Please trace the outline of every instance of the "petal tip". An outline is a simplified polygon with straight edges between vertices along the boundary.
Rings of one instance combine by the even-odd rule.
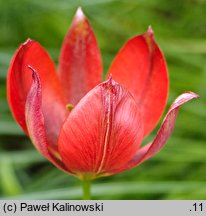
[[[151,25],[150,24],[147,31],[147,35],[151,37],[152,38],[154,38],[154,32]]]
[[[110,74],[108,79],[102,83],[98,84],[104,89],[102,90],[107,91],[115,95],[119,92],[121,88],[120,84],[115,81],[112,77],[112,74]]]
[[[36,70],[30,65],[28,65],[28,67],[32,72],[32,76],[33,82],[37,82],[38,87],[40,84],[40,79],[38,74]]]
[[[77,10],[75,15],[76,19],[81,20],[82,20],[86,17],[85,16],[83,12],[81,7],[79,6]]]
[[[178,101],[179,100],[188,100],[200,98],[201,97],[197,94],[193,92],[189,91],[188,91],[186,92],[185,92],[178,97],[177,98],[176,100]]]
[[[28,67],[32,72],[32,74],[35,74],[36,72],[34,68],[30,65],[28,65]]]
[[[190,94],[192,96],[190,97],[197,99],[201,97],[197,94],[193,92],[189,91],[188,91],[184,93],[186,94]]]
[[[112,74],[109,74],[108,82],[109,81],[113,80],[112,79]]]
[[[28,68],[32,70],[33,71],[34,71],[33,67],[30,65],[28,65]]]
[[[29,38],[22,44],[24,46],[29,44],[29,43],[33,42],[33,40]]]
[[[112,75],[113,74],[109,74],[109,78],[104,82],[105,85],[109,87],[110,86],[111,87],[115,85],[117,83],[113,80]]]
[[[193,92],[189,91],[188,91],[186,92],[185,92],[177,97],[175,100],[175,101],[171,106],[172,110],[173,109],[180,106],[181,105],[193,99],[197,99],[201,97],[197,94]]]

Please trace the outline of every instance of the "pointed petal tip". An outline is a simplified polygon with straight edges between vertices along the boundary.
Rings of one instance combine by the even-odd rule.
[[[147,32],[151,34],[153,34],[154,33],[151,25],[149,25],[148,28]]]
[[[197,99],[201,97],[197,94],[193,92],[189,91],[188,91],[184,93],[187,94],[191,95],[192,98],[196,98]]]
[[[201,97],[197,94],[193,92],[189,91],[188,91],[186,92],[185,92],[176,98],[175,102],[178,103],[182,103],[184,101],[188,101],[192,99],[196,99]]]
[[[32,72],[32,76],[33,82],[37,82],[37,85],[40,86],[41,85],[40,82],[40,78],[37,71],[30,65],[28,65],[28,67]]]
[[[170,109],[173,109],[180,106],[181,105],[193,99],[197,99],[201,97],[197,94],[193,92],[187,91],[189,92],[185,92],[177,97],[174,102],[171,106]]]
[[[81,7],[79,6],[76,12],[75,17],[75,18],[79,20],[83,20],[85,17],[84,13],[83,12]]]
[[[35,77],[37,73],[35,69],[30,65],[28,65],[28,67],[32,72],[32,77],[34,78]]]
[[[113,80],[112,79],[112,74],[110,74],[108,80],[109,81]]]
[[[150,24],[147,31],[147,35],[151,37],[152,39],[154,36],[154,32],[151,25]]]
[[[113,80],[112,75],[113,74],[109,74],[109,78],[103,83],[107,84],[105,85],[109,87],[110,85],[110,87],[116,85],[114,84],[118,84]]]
[[[108,79],[105,81],[99,84],[103,89],[104,91],[108,91],[115,95],[119,92],[122,87],[121,85],[112,78],[112,74],[110,74]]]
[[[22,44],[23,46],[28,44],[32,42],[33,42],[33,40],[29,38]]]
[[[34,68],[30,65],[28,65],[28,68],[33,71],[34,71]]]

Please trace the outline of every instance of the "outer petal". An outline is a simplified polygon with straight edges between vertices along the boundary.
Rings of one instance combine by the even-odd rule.
[[[46,136],[45,127],[44,116],[41,109],[42,109],[42,89],[39,76],[38,76],[37,72],[33,69],[31,68],[33,72],[32,74],[33,80],[31,88],[28,94],[26,102],[25,111],[26,124],[28,131],[28,133],[33,143],[39,152],[56,166],[61,169],[65,171],[67,171],[63,164],[59,158],[58,152],[54,152],[52,148],[49,144]]]
[[[63,97],[61,89],[57,75],[55,71],[55,66],[50,58],[44,49],[36,42],[28,39],[25,43],[20,46],[13,58],[9,70],[7,80],[7,91],[8,101],[13,114],[15,118],[22,128],[28,135],[28,132],[25,120],[25,105],[26,99],[29,89],[31,85],[31,73],[28,67],[30,65],[40,72],[39,73],[42,82],[43,100],[42,109],[44,114],[46,131],[47,135],[50,139],[53,144],[56,142],[59,131],[62,123],[65,117],[66,108],[63,102]]]
[[[87,19],[84,15],[80,8],[77,11],[72,24],[69,31],[66,36],[62,48],[60,58],[60,68],[59,75],[64,91],[67,103],[72,103],[70,104],[76,105],[81,98],[90,90],[94,87],[101,82],[102,76],[102,65],[100,53],[94,33]]]
[[[194,98],[198,98],[200,97],[196,94],[192,92],[186,92],[181,95],[175,100],[164,119],[160,129],[158,132],[156,137],[152,143],[150,143],[139,149],[133,159],[120,169],[116,170],[113,170],[114,174],[118,173],[131,168],[143,162],[147,159],[151,157],[162,149],[166,143],[172,132],[175,125],[176,117],[180,106]]]
[[[71,170],[82,178],[91,178],[108,174],[113,169],[119,168],[129,161],[133,157],[139,146],[142,140],[143,130],[141,119],[136,103],[132,96],[122,87],[110,78],[109,80],[99,85],[90,91],[78,104],[72,111],[65,122],[61,131],[58,145],[60,154],[66,167]]]
[[[123,47],[119,52],[112,64],[107,75],[112,74],[115,80],[128,88],[129,91],[131,92],[139,106],[141,106],[144,124],[144,136],[148,135],[155,126],[162,114],[164,110],[166,103],[168,92],[168,77],[166,63],[163,55],[158,46],[154,40],[154,36],[151,27],[149,27],[148,31],[144,34],[135,37],[129,40]]]

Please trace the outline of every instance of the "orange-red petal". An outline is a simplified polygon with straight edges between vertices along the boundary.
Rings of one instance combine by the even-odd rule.
[[[127,163],[122,168],[117,170],[113,170],[114,174],[121,172],[134,167],[135,166],[143,162],[154,155],[162,149],[166,143],[172,132],[175,125],[177,114],[178,111],[180,106],[194,98],[198,98],[200,97],[196,94],[192,92],[185,92],[178,97],[171,106],[163,121],[163,122],[153,142],[150,143],[139,149],[133,159]]]
[[[60,80],[64,90],[66,102],[71,104],[76,105],[81,98],[90,90],[102,81],[102,66],[101,57],[97,42],[94,33],[90,24],[80,8],[79,8],[76,13],[71,26],[64,40],[62,47],[59,63],[59,74]]]
[[[58,152],[54,152],[51,145],[49,144],[46,133],[45,122],[44,116],[42,110],[42,89],[39,75],[38,74],[33,68],[29,68],[32,70],[32,75],[33,81],[26,100],[25,109],[25,116],[28,133],[34,145],[41,154],[56,166],[60,169],[64,171],[68,171],[67,170],[61,160],[60,160]],[[31,73],[30,71],[30,75],[31,77]]]
[[[38,72],[42,82],[42,96],[43,94],[42,110],[45,120],[45,124],[47,136],[54,145],[57,139],[61,125],[65,117],[66,108],[63,102],[63,96],[59,81],[55,70],[55,66],[46,51],[42,48],[40,44],[36,42],[31,40],[27,40],[24,44],[21,45],[15,54],[11,62],[7,78],[7,91],[8,101],[12,112],[15,118],[25,132],[28,134],[27,127],[25,121],[25,106],[26,98],[30,88],[32,79],[31,78],[31,72],[28,67],[29,65],[36,69]]]
[[[148,135],[155,126],[160,118],[164,110],[166,103],[168,92],[168,77],[166,63],[163,54],[154,39],[154,35],[150,26],[148,30],[149,31],[144,34],[135,37],[129,40],[123,47],[119,52],[112,64],[108,72],[108,77],[110,73],[116,81],[127,87],[134,97],[138,105],[141,106],[143,119],[144,123],[144,136]]]
[[[128,91],[110,78],[109,80],[99,85],[90,91],[76,106],[68,117],[63,126],[60,134],[58,146],[60,154],[65,165],[68,169],[80,176],[91,175],[98,176],[110,174],[110,170],[118,168],[122,166],[132,158],[137,150],[142,140],[143,134],[143,127],[140,115],[135,101]]]

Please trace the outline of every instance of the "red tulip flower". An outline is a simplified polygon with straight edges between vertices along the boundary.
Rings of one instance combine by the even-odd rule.
[[[19,47],[14,56],[10,65],[7,80],[8,101],[13,115],[26,134],[30,137],[34,145],[43,156],[60,169],[82,179],[89,179],[116,174],[134,167],[140,164],[160,151],[167,141],[174,127],[178,110],[181,105],[199,96],[191,92],[183,93],[174,101],[164,119],[155,139],[150,143],[141,147],[142,140],[153,130],[163,113],[166,103],[168,92],[168,76],[166,64],[163,54],[155,41],[153,32],[150,26],[146,33],[133,37],[121,49],[112,63],[107,75],[107,80],[102,82],[102,65],[100,53],[94,33],[90,24],[80,9],[78,9],[71,26],[64,40],[60,56],[58,70],[45,50],[38,42],[29,39]]]

